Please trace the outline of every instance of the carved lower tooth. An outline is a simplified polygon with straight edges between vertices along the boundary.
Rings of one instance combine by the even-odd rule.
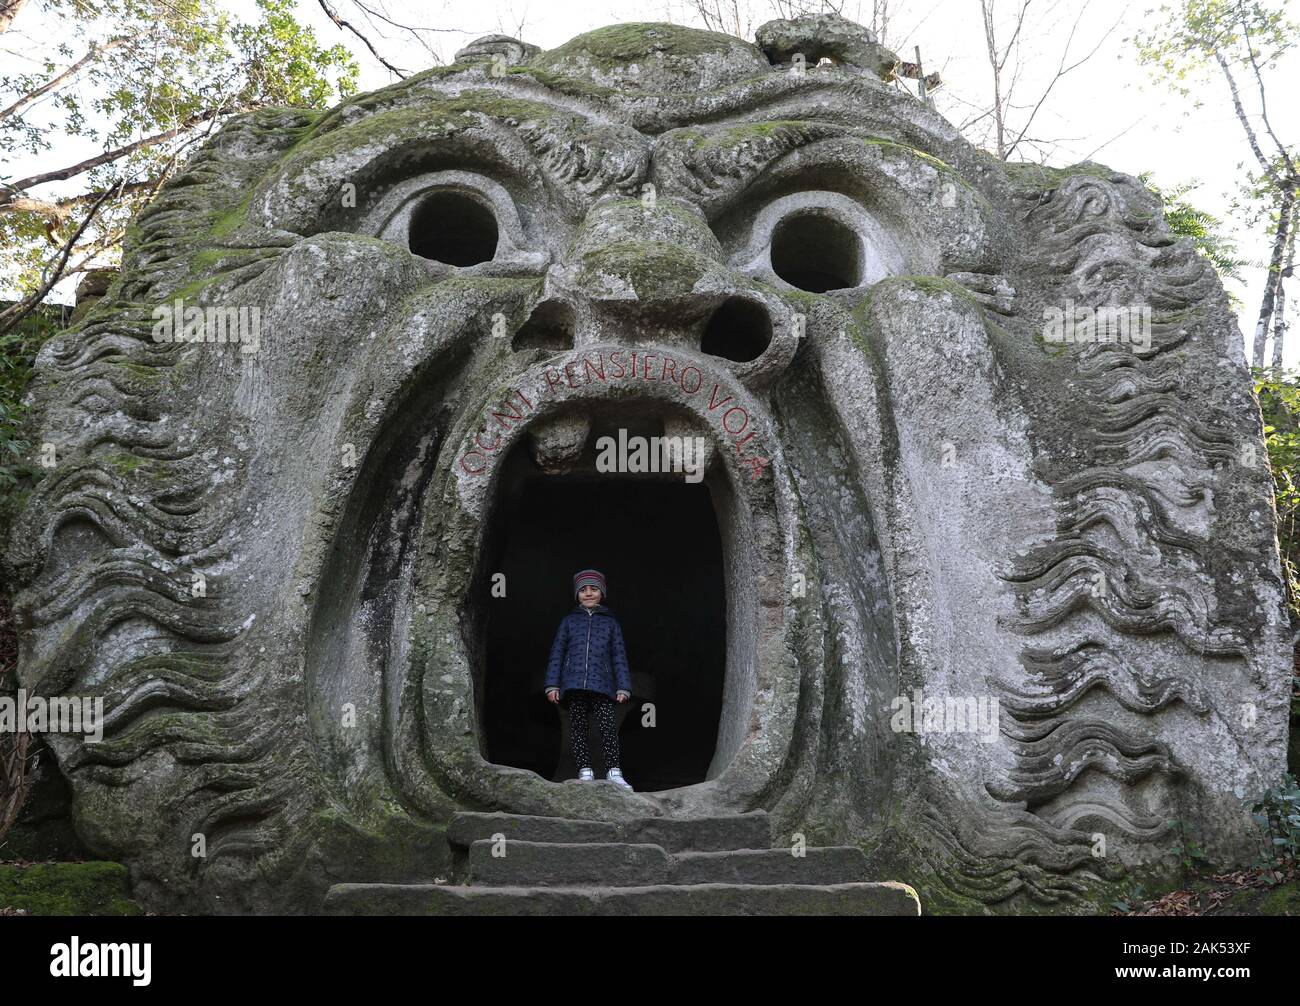
[[[536,465],[548,474],[560,474],[568,470],[581,454],[590,432],[590,421],[586,416],[560,415],[537,421],[528,431],[530,453]]]

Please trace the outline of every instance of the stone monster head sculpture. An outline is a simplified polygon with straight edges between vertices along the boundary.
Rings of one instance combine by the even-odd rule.
[[[1003,164],[974,149],[935,110],[881,78],[895,63],[864,31],[835,18],[768,24],[755,44],[660,23],[612,26],[548,51],[490,36],[443,66],[320,113],[267,109],[231,120],[138,218],[110,296],[40,355],[33,438],[57,445],[57,464],[36,487],[8,547],[20,588],[21,682],[30,692],[103,698],[104,740],[50,735],[89,847],[130,864],[137,893],[153,904],[212,910],[313,910],[329,882],[427,879],[441,867],[443,827],[457,808],[600,818],[769,811],[778,841],[857,842],[872,852],[877,879],[910,882],[932,910],[1083,910],[1128,871],[1157,869],[1176,846],[1171,818],[1224,858],[1254,847],[1246,801],[1284,771],[1289,647],[1259,415],[1221,284],[1134,178],[1090,164],[1063,171]],[[715,744],[707,769],[692,783],[646,793],[562,783],[491,759],[484,739],[485,629],[496,559],[488,545],[515,466],[554,480],[589,474],[595,434],[621,427],[702,438],[724,572],[725,637]],[[216,342],[212,307],[243,329]]]

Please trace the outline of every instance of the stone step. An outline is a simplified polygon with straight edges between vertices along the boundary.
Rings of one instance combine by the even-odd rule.
[[[673,853],[689,851],[703,852],[747,849],[768,850],[772,847],[772,823],[766,812],[758,811],[744,814],[719,817],[675,818],[642,818],[627,823],[622,832],[624,841],[659,845]]]
[[[447,831],[447,840],[455,848],[466,850],[476,841],[503,834],[507,840],[563,844],[616,842],[657,845],[670,852],[699,851],[703,852],[745,849],[769,849],[771,845],[771,824],[767,813],[761,811],[722,817],[685,818],[641,818],[619,823],[589,820],[497,813],[463,812],[453,815]]]
[[[650,844],[612,843],[544,843],[508,840],[503,847],[488,839],[473,842],[469,852],[469,876],[471,884],[493,886],[547,886],[612,887],[670,884],[674,863],[670,856],[661,846]]]
[[[806,848],[804,856],[796,857],[787,849],[739,850],[720,852],[695,852],[674,854],[671,882],[677,884],[823,885],[837,885],[864,882],[870,875],[866,857],[861,849],[851,846]]]
[[[471,845],[468,858],[470,884],[490,886],[576,886],[613,887],[670,884],[801,884],[821,885],[860,882],[868,877],[865,855],[855,847],[811,848],[800,858],[783,849],[669,854],[659,845],[623,843],[542,843],[507,840],[504,846],[490,840],[477,840]]]
[[[477,840],[490,840],[497,834],[503,834],[507,840],[546,843],[611,843],[620,841],[619,828],[613,823],[590,820],[498,813],[458,812],[451,817],[446,834],[447,842],[454,848],[466,850]]]
[[[919,916],[921,907],[913,889],[904,884],[885,882],[824,885],[764,885],[702,884],[629,887],[496,887],[437,885],[339,884],[330,888],[324,902],[323,911],[329,915],[569,916],[684,915],[841,915]]]

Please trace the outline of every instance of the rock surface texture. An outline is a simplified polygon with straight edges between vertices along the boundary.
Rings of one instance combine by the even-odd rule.
[[[626,24],[591,32],[549,52],[493,35],[462,58],[321,113],[266,109],[230,120],[140,215],[128,237],[121,276],[77,324],[43,349],[32,394],[35,444],[55,444],[57,463],[35,487],[6,548],[17,587],[21,685],[36,694],[103,698],[104,740],[48,736],[73,793],[77,834],[94,854],[129,864],[135,899],[159,911],[387,911],[518,909],[517,886],[546,887],[557,910],[897,910],[905,898],[868,880],[910,884],[929,912],[1091,911],[1132,871],[1161,871],[1190,837],[1221,861],[1254,853],[1248,800],[1284,772],[1290,663],[1268,470],[1240,337],[1220,282],[1135,178],[1091,163],[1062,170],[1003,164],[974,149],[934,110],[888,81],[869,33],[841,21],[764,25],[763,45],[664,24]],[[704,438],[726,569],[726,663],[716,749],[703,782],[651,793],[563,783],[488,760],[482,734],[481,605],[491,573],[480,558],[507,456],[518,445],[547,473],[581,468],[589,429],[626,416]],[[764,860],[703,863],[645,835],[646,821],[714,820],[764,810],[775,847],[822,846],[791,893]],[[539,843],[597,842],[613,880],[596,884],[562,848],[497,863],[449,826],[464,811],[604,824],[617,839],[541,837]],[[1103,307],[1136,317],[1128,339],[1055,341],[1045,320]],[[194,308],[229,309],[241,341],[214,341],[213,325],[165,327]],[[475,874],[460,894],[411,889],[454,871],[457,841]],[[797,45],[832,63],[784,66]],[[863,851],[866,867],[841,874],[846,845]]]

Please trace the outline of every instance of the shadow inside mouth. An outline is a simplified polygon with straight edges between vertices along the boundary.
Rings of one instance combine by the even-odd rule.
[[[475,695],[483,753],[489,762],[532,770],[553,781],[577,777],[562,734],[561,713],[543,694],[546,663],[558,623],[576,605],[569,588],[576,570],[593,566],[606,574],[610,589],[608,604],[622,625],[633,679],[633,700],[619,709],[622,771],[638,791],[660,791],[705,781],[717,749],[727,657],[727,595],[722,536],[714,498],[726,486],[718,471],[697,482],[679,475],[644,476],[596,471],[590,450],[565,474],[544,474],[521,443],[505,458],[463,624],[476,670]],[[593,727],[590,746],[603,778],[601,747]]]

